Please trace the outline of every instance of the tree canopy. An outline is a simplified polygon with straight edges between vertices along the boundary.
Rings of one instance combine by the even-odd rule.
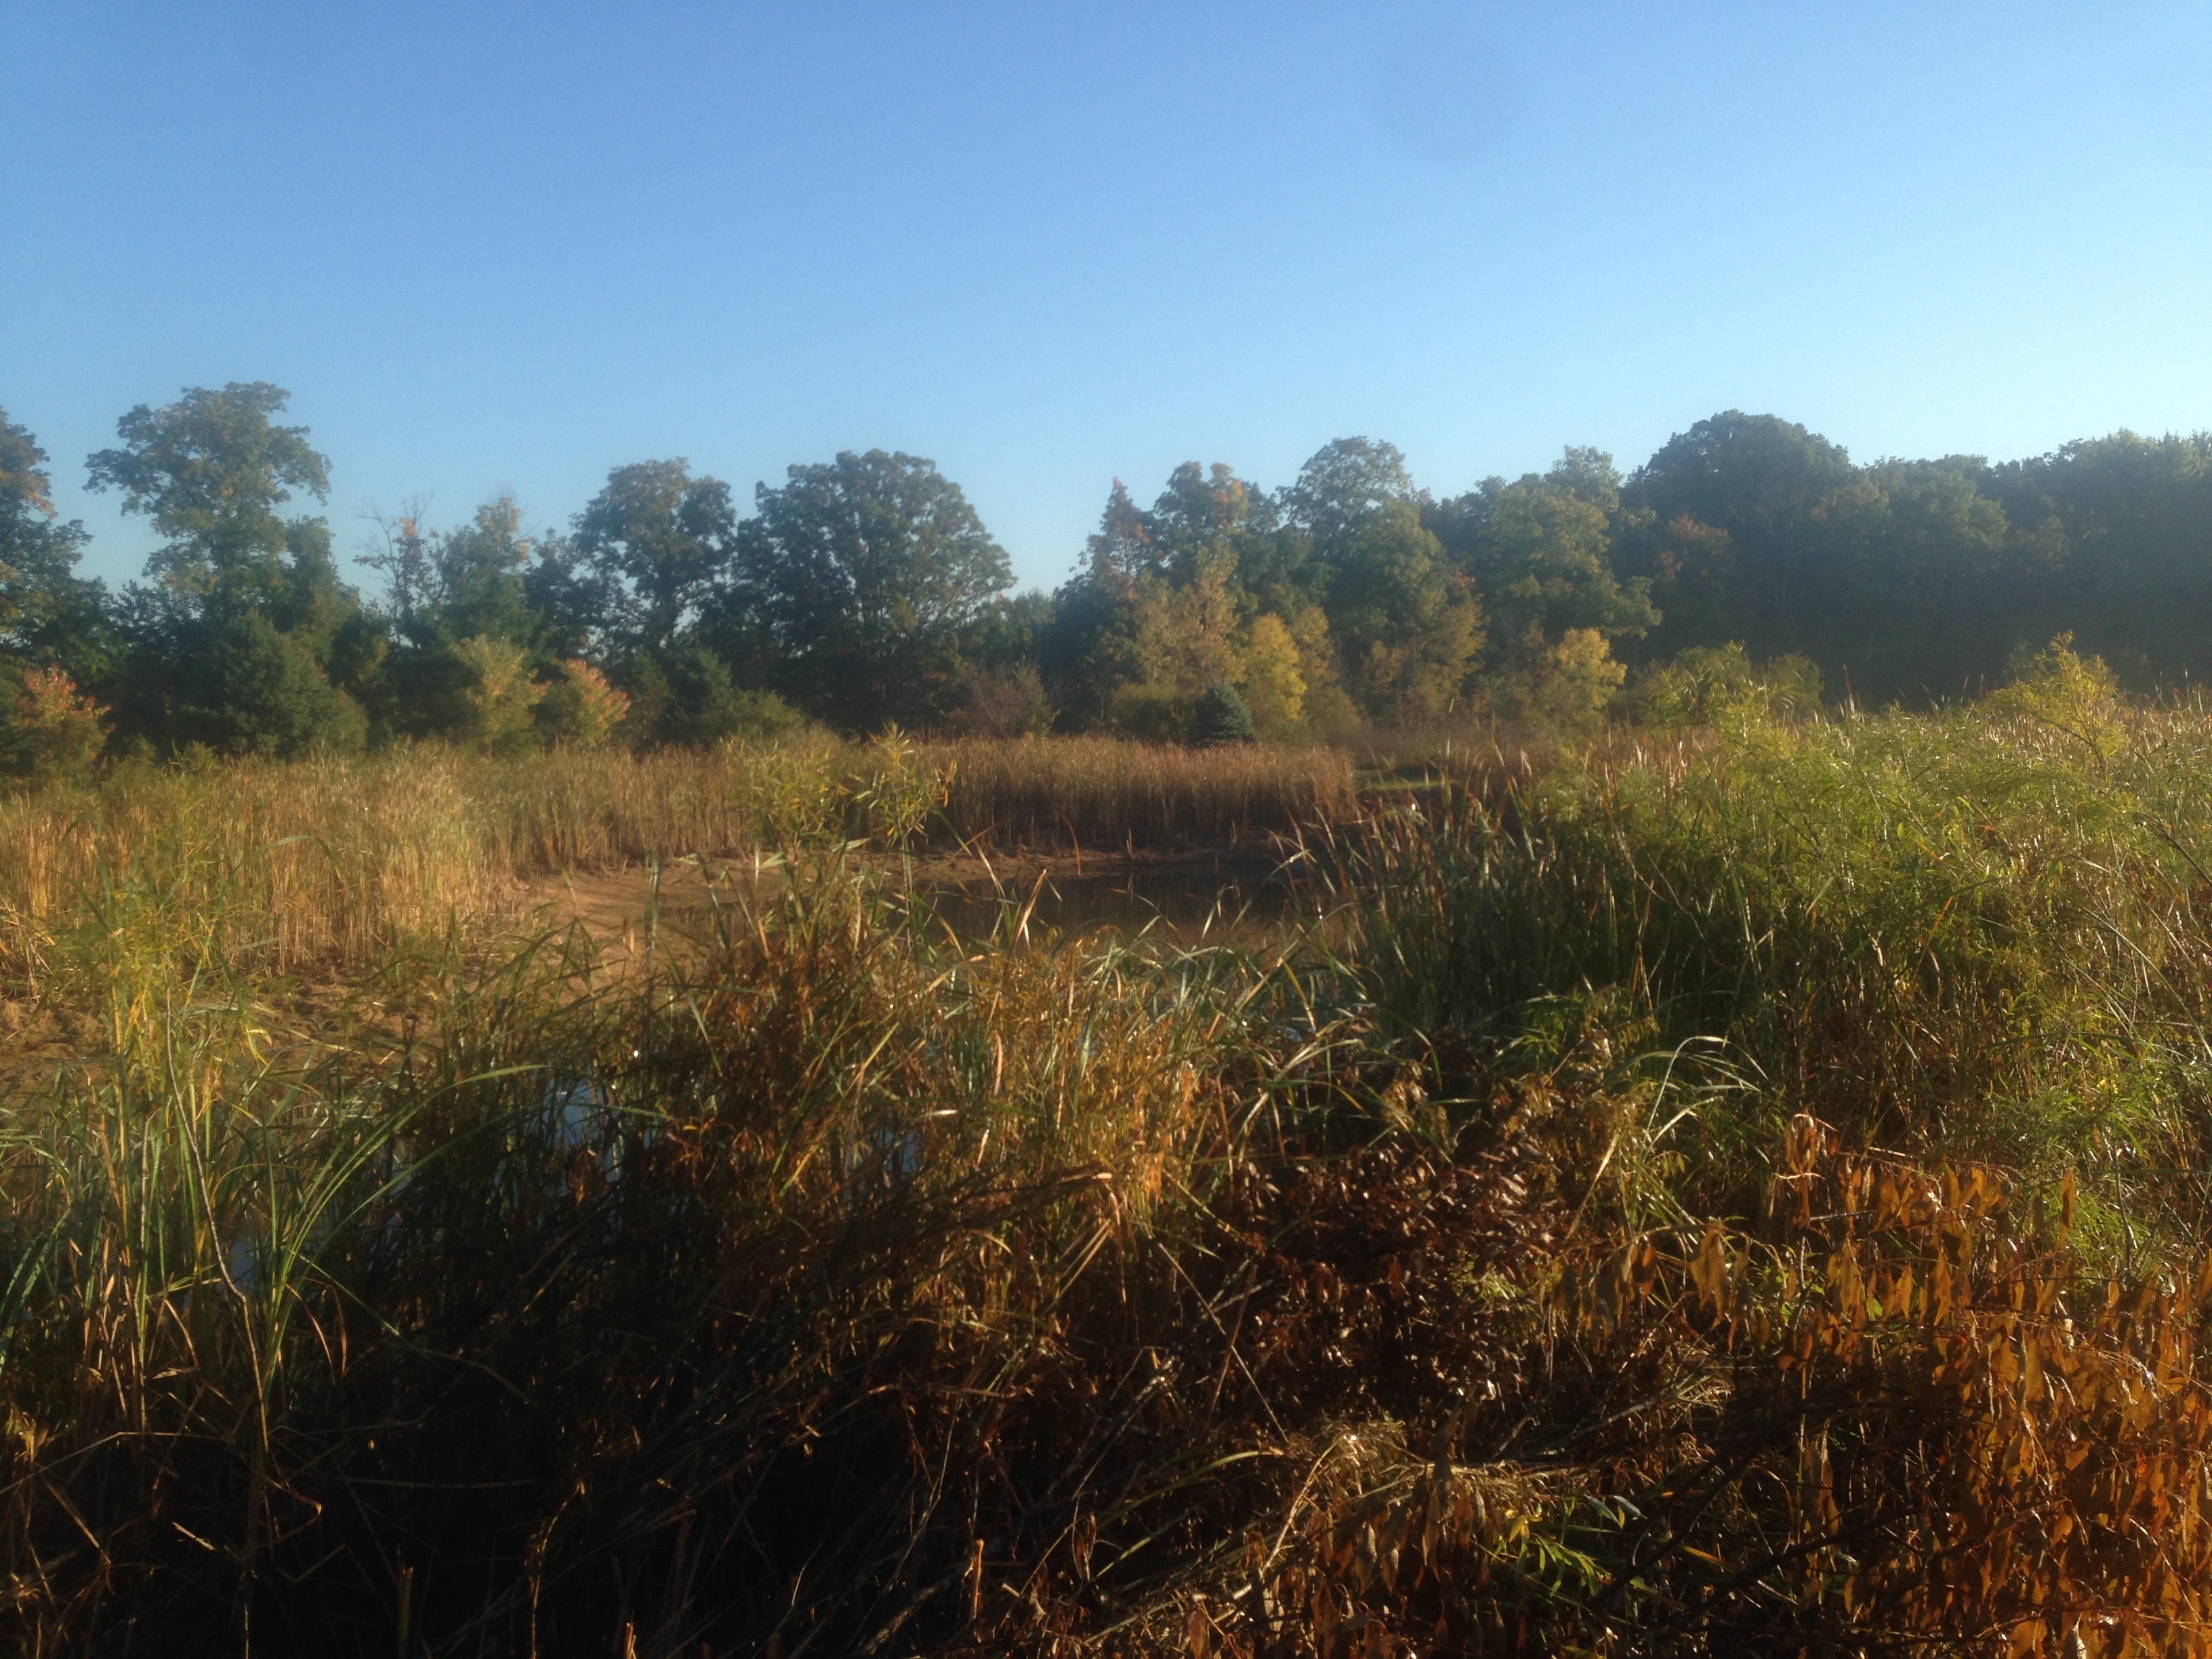
[[[156,410],[140,404],[118,422],[122,447],[99,451],[88,459],[89,489],[119,491],[125,512],[147,514],[167,544],[149,562],[149,573],[195,608],[252,607],[276,586],[293,526],[275,511],[302,489],[321,501],[328,491],[328,459],[309,447],[307,428],[275,426],[270,417],[286,410],[289,393],[268,383],[231,383],[219,392],[188,388],[178,402]]]
[[[47,455],[27,429],[0,410],[0,654],[18,667],[61,667],[81,679],[100,672],[111,649],[105,589],[74,574],[88,538],[80,521],[61,522],[52,501]]]
[[[331,469],[276,386],[239,381],[129,410],[87,473],[161,536],[143,580],[113,592],[75,574],[88,535],[55,514],[47,458],[29,429],[0,412],[0,707],[35,682],[78,753],[103,730],[112,750],[293,754],[422,738],[507,750],[549,743],[702,743],[774,733],[808,719],[843,729],[1093,730],[1192,742],[1235,729],[1279,738],[1491,713],[1569,722],[1591,719],[1670,661],[1645,702],[1691,708],[1711,668],[1787,659],[1790,684],[1869,701],[1926,701],[1984,688],[2062,631],[2142,690],[2212,672],[2212,434],[2148,438],[2124,431],[2004,464],[1968,455],[1855,462],[1841,446],[1783,417],[1728,410],[1692,424],[1626,474],[1602,451],[1570,447],[1549,469],[1439,495],[1419,488],[1396,447],[1364,435],[1332,440],[1274,490],[1219,461],[1176,465],[1148,503],[1116,478],[1075,571],[1056,592],[1012,593],[1010,561],[960,487],[925,458],[872,448],[793,465],[741,516],[730,486],[677,459],[620,464],[566,528],[532,527],[521,504],[497,495],[447,529],[410,507],[359,557],[383,587],[368,601],[348,582],[327,521],[285,511],[296,496],[327,498]]]
[[[957,681],[960,638],[1012,580],[1009,562],[959,488],[925,459],[874,450],[842,453],[830,464],[791,466],[784,486],[757,489],[757,515],[745,525],[738,546],[738,599],[765,641],[775,682],[797,704],[822,719],[857,727],[940,716],[948,708]]]

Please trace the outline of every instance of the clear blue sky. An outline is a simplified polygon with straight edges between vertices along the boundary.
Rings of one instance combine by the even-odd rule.
[[[2212,427],[2212,7],[2084,4],[1458,5],[957,4],[147,3],[0,0],[0,403],[52,451],[63,506],[98,533],[88,571],[135,574],[149,538],[82,488],[83,461],[130,405],[235,379],[277,381],[335,465],[329,514],[350,550],[367,508],[423,495],[446,525],[510,488],[538,523],[564,524],[617,463],[680,454],[749,493],[789,463],[876,445],[928,455],[963,484],[1029,582],[1054,584],[1070,568],[1116,474],[1146,500],[1179,460],[1224,461],[1272,485],[1332,435],[1390,438],[1439,494],[1547,464],[1568,442],[1599,444],[1630,467],[1692,420],[1731,405],[1802,419],[1856,454],[2033,453],[2092,433]]]

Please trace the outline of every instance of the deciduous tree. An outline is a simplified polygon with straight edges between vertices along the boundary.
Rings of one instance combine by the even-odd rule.
[[[102,585],[77,577],[74,572],[89,538],[80,521],[60,521],[52,503],[46,455],[30,432],[0,411],[0,655],[23,667],[61,667],[79,681],[102,678],[111,665],[114,643]]]
[[[894,719],[924,723],[948,714],[959,687],[961,637],[1012,580],[1009,562],[961,490],[927,459],[872,450],[842,453],[830,464],[791,466],[785,485],[757,490],[757,515],[745,523],[740,539],[738,592],[773,654],[774,672],[788,695],[812,715],[849,728],[872,728]]]
[[[620,466],[611,471],[604,487],[575,520],[574,539],[582,566],[603,580],[599,595],[617,613],[607,620],[629,651],[665,653],[727,572],[735,548],[737,521],[728,485],[715,478],[692,476],[682,458]]]
[[[277,513],[299,489],[321,499],[328,491],[328,460],[309,446],[307,428],[275,425],[289,394],[265,382],[232,383],[219,392],[190,387],[170,406],[137,406],[118,422],[122,445],[88,458],[89,487],[121,491],[125,511],[149,514],[165,542],[148,562],[153,585],[125,596],[131,659],[118,714],[129,729],[169,748],[196,741],[230,751],[280,754],[359,748],[367,738],[367,719],[353,692],[365,692],[381,658],[381,641],[351,588],[338,580],[325,520]]]

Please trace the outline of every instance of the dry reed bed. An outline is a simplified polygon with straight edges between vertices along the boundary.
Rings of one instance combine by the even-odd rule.
[[[2212,964],[2212,726],[2200,712],[2057,700],[1928,717],[1741,724],[1688,742],[1613,741],[1543,775],[1487,762],[1413,811],[1382,809],[1335,844],[1357,925],[1341,957],[938,948],[863,867],[821,859],[702,957],[590,991],[566,953],[439,965],[403,1051],[272,1069],[259,1010],[181,993],[174,954],[144,951],[120,1060],[0,1115],[0,1626],[21,1651],[839,1653],[1266,1656],[1987,1652],[2050,1657],[2212,1651],[2212,1382],[2202,1194],[2143,1182],[2155,1163],[2201,1169]],[[614,805],[557,820],[543,802],[496,846],[508,860],[602,846]],[[900,811],[936,766],[889,757],[822,811]],[[661,833],[648,766],[595,770],[641,837]],[[138,938],[166,913],[116,902],[110,937]],[[760,786],[760,812],[806,812],[821,796]]]
[[[1934,1650],[2106,1656],[2203,1650],[2212,1381],[2197,1340],[2212,1275],[2100,1277],[2068,1245],[2069,1202],[2022,1203],[1996,1172],[1855,1155],[1803,1115],[1772,1146],[1761,1214],[1706,1220],[1671,1203],[1665,1158],[1686,1092],[1593,1007],[1553,1052],[1469,1064],[1310,999],[1319,982],[1217,955],[1170,963],[1073,951],[932,954],[864,883],[832,870],[727,937],[702,974],[576,1000],[566,965],[541,957],[450,988],[400,1065],[270,1075],[241,1009],[174,1012],[110,1074],[58,1089],[0,1120],[0,1244],[9,1267],[0,1316],[0,1628],[21,1652],[842,1653],[1286,1656]]]
[[[1342,814],[1355,804],[1355,778],[1351,757],[1334,749],[1249,745],[1205,750],[1136,744],[1101,738],[1077,738],[1023,744],[972,740],[933,744],[923,752],[946,773],[946,821],[957,836],[1006,846],[1065,845],[1070,839],[1087,847],[1221,846],[1244,836],[1291,834],[1304,825]]]
[[[621,866],[657,857],[738,856],[863,836],[1038,842],[1194,846],[1292,830],[1352,803],[1352,769],[1335,750],[1255,748],[1202,753],[1097,739],[1063,742],[841,744],[823,741],[645,754],[564,752],[502,761],[421,747],[363,760],[236,761],[187,768],[121,769],[90,790],[0,800],[0,981],[32,990],[98,937],[135,949],[198,950],[282,973],[362,961],[406,940],[501,914],[521,880],[554,871]]]

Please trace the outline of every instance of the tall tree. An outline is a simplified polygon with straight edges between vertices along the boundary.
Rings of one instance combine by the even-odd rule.
[[[384,546],[361,561],[387,577],[392,625],[403,641],[422,647],[479,636],[534,644],[542,622],[527,591],[527,570],[545,544],[523,532],[521,507],[503,494],[477,507],[470,524],[447,532],[424,527],[420,506],[410,506],[384,526]]]
[[[61,668],[81,684],[100,677],[108,665],[112,644],[103,586],[76,576],[75,569],[89,538],[80,521],[61,522],[52,504],[46,454],[26,428],[15,422],[0,409],[0,654],[21,667]]]
[[[521,509],[511,497],[502,495],[478,507],[471,523],[447,532],[424,527],[419,504],[408,506],[394,520],[381,523],[383,545],[362,561],[386,575],[395,648],[386,666],[386,699],[376,713],[392,733],[416,737],[474,737],[483,725],[485,663],[508,659],[485,655],[487,643],[520,651],[524,667],[553,672],[555,663],[576,653],[557,649],[529,586],[532,559],[543,562],[549,541],[524,533]]]
[[[1333,650],[1340,661],[1345,686],[1367,718],[1381,720],[1431,719],[1449,709],[1467,689],[1485,640],[1481,611],[1474,589],[1452,567],[1437,537],[1421,522],[1425,499],[1415,487],[1400,450],[1387,442],[1354,436],[1333,441],[1310,457],[1280,500],[1288,522],[1310,539],[1309,589],[1322,595]]]
[[[1341,655],[1346,687],[1370,719],[1384,722],[1431,720],[1447,713],[1468,690],[1486,638],[1476,590],[1451,565],[1437,537],[1422,526],[1416,507],[1404,501],[1384,502],[1339,538],[1331,553],[1332,573],[1328,611],[1331,634]]]
[[[735,547],[737,522],[728,485],[710,477],[693,477],[681,458],[613,468],[603,489],[575,520],[574,542],[584,568],[600,577],[619,608],[614,630],[629,650],[663,655],[726,574]]]
[[[219,392],[190,387],[173,405],[135,407],[118,422],[122,445],[88,458],[90,488],[121,491],[125,511],[148,514],[165,542],[148,562],[154,584],[126,593],[125,618],[133,648],[118,714],[126,727],[167,747],[198,741],[230,751],[280,755],[361,747],[368,728],[358,700],[381,656],[379,632],[351,588],[338,580],[326,523],[319,517],[285,518],[276,511],[299,489],[325,497],[329,462],[309,445],[307,428],[275,425],[289,394],[269,383],[232,383]]]
[[[1145,737],[1188,736],[1211,686],[1227,686],[1242,694],[1269,736],[1299,731],[1310,702],[1318,702],[1332,722],[1343,715],[1327,619],[1317,603],[1323,583],[1307,530],[1282,523],[1277,501],[1239,477],[1231,466],[1187,462],[1176,468],[1149,511],[1138,509],[1118,478],[1089,548],[1089,564],[1056,597],[1053,627],[1041,636],[1051,687],[1067,724],[1081,728],[1103,726]]]
[[[2075,630],[2082,647],[2106,656],[2137,684],[2212,678],[2212,646],[2203,621],[2212,611],[2212,433],[2152,436],[2124,431],[2066,444],[2051,453],[1988,469],[1977,478],[1980,489],[2003,507],[2008,523],[2007,556],[2023,581],[2040,589],[2038,623],[2016,629],[2031,645],[2062,628]]]
[[[757,489],[757,514],[743,526],[738,558],[739,592],[774,655],[775,674],[787,694],[811,714],[852,728],[870,728],[889,720],[932,720],[948,714],[960,682],[962,638],[1011,581],[1011,564],[959,488],[925,459],[874,450],[842,453],[830,464],[791,466],[786,485]]]
[[[1454,553],[1479,585],[1504,656],[1548,652],[1571,629],[1593,629],[1608,641],[1644,633],[1658,622],[1647,578],[1620,579],[1613,557],[1613,534],[1620,507],[1620,480],[1608,457],[1598,450],[1571,448],[1547,474],[1528,474],[1512,483],[1492,477],[1453,505]]]
[[[1630,481],[1631,506],[1650,512],[1661,525],[1685,519],[1725,532],[1735,555],[1729,614],[1719,623],[1761,657],[1806,649],[1825,626],[1832,571],[1850,532],[1844,521],[1860,506],[1858,475],[1844,448],[1799,425],[1774,416],[1729,410],[1701,421],[1669,440]]]
[[[138,404],[118,422],[123,447],[98,451],[88,459],[89,489],[121,491],[125,513],[147,513],[166,544],[149,561],[149,573],[197,611],[228,611],[266,603],[280,585],[293,526],[276,511],[301,489],[324,501],[328,492],[328,460],[309,446],[307,428],[276,426],[270,418],[286,410],[289,393],[269,383],[231,383],[219,392],[190,387],[177,403],[157,409]]]
[[[1332,440],[1305,462],[1296,482],[1283,492],[1282,504],[1287,518],[1310,532],[1323,560],[1333,560],[1339,550],[1375,518],[1396,507],[1417,506],[1419,499],[1401,452],[1392,444],[1360,436]]]

